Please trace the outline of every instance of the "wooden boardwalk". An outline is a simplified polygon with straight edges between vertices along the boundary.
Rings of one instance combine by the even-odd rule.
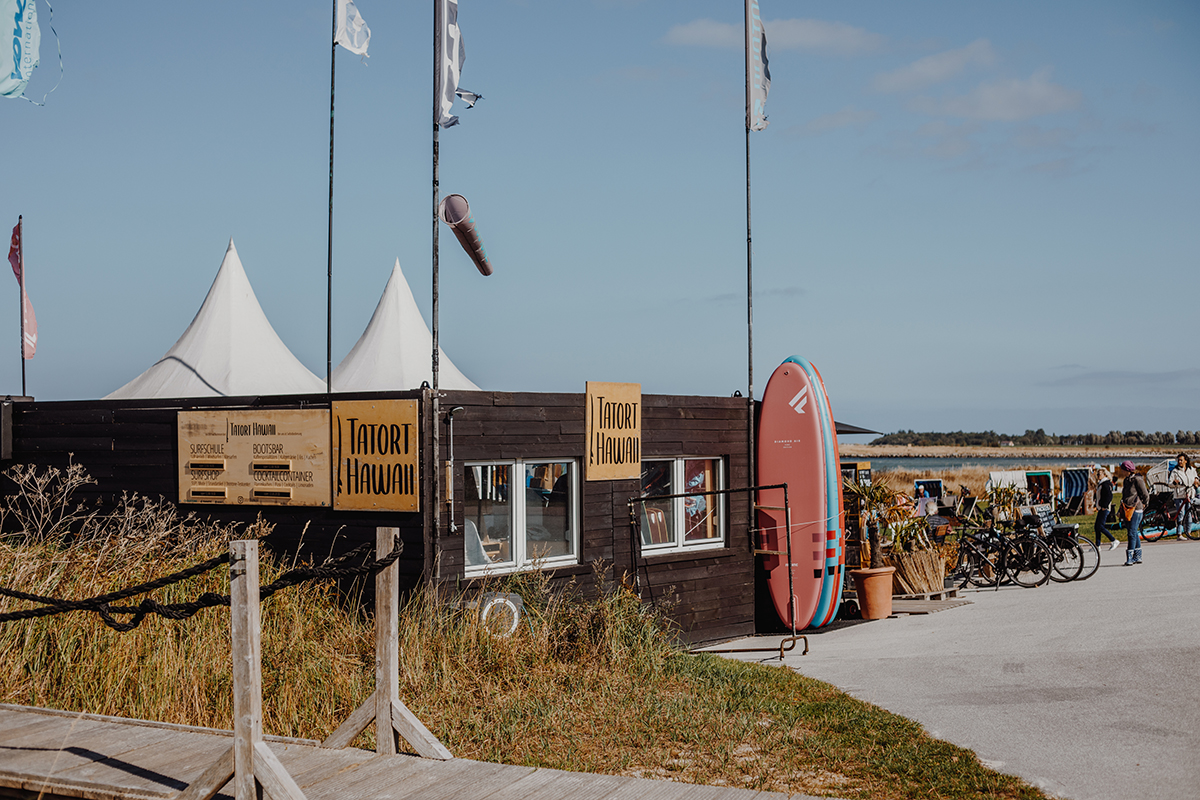
[[[34,799],[83,798],[90,800],[157,800],[174,797],[230,747],[232,732],[202,728],[0,704],[0,798]],[[787,797],[783,794],[497,764],[458,759],[442,761],[407,755],[378,755],[361,750],[321,748],[316,741],[266,736],[264,740],[310,800],[400,799],[445,800],[556,800],[575,797],[581,800],[744,800]],[[232,781],[217,797],[232,800]]]

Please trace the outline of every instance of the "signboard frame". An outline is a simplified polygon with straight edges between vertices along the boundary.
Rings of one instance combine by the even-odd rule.
[[[329,427],[329,411],[324,409],[230,409],[178,411],[177,415],[178,475],[179,503],[194,504],[330,507],[331,501]]]
[[[642,396],[640,383],[619,383],[586,381],[585,434],[586,438],[585,481],[604,481],[641,479],[641,454]]]
[[[416,399],[334,400],[331,405],[330,425],[333,457],[331,481],[332,501],[334,510],[420,512],[423,487],[421,462],[422,442],[420,401]]]

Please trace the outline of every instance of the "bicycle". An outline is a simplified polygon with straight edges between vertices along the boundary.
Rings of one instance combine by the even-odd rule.
[[[1031,588],[1045,584],[1050,578],[1053,568],[1054,558],[1046,544],[1029,529],[1019,528],[1003,531],[991,527],[960,533],[958,555],[954,574],[963,576],[960,588],[968,583],[981,588],[997,588],[1000,584],[1010,582],[1025,588]]]
[[[1053,560],[1053,571],[1050,578],[1058,583],[1090,578],[1098,569],[1100,561],[1099,551],[1095,544],[1089,540],[1081,538],[1078,533],[1079,524],[1062,524],[1049,504],[1039,504],[1022,508],[1022,526],[1036,534],[1050,550]]]
[[[1164,536],[1178,536],[1200,541],[1200,523],[1197,519],[1197,513],[1200,509],[1195,500],[1191,504],[1191,520],[1187,531],[1183,531],[1181,535],[1177,533],[1180,513],[1176,508],[1173,493],[1165,483],[1155,483],[1150,497],[1150,501],[1144,513],[1139,535],[1147,542],[1156,542]]]

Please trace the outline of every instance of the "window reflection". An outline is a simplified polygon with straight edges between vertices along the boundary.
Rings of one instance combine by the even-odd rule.
[[[466,563],[471,566],[511,562],[513,557],[512,544],[512,516],[509,498],[512,467],[506,464],[470,466],[465,468],[464,534],[466,538]]]
[[[642,502],[641,538],[643,545],[668,544],[674,540],[674,504],[672,500]],[[642,482],[642,495],[650,497],[664,496],[674,494],[672,477],[673,461],[643,461]]]
[[[690,494],[697,493],[697,497],[684,497],[684,538],[688,541],[708,540],[721,537],[716,511],[719,500],[717,496],[701,494],[719,488],[716,483],[716,465],[713,459],[686,459],[684,463],[684,477],[685,487],[683,491]]]
[[[532,560],[573,554],[571,523],[574,490],[570,462],[555,462],[551,463],[526,465],[526,505],[525,514],[526,558]]]

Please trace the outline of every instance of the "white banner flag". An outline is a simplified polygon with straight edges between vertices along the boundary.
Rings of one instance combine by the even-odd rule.
[[[369,28],[357,10],[352,0],[337,0],[337,21],[334,41],[349,51],[356,54],[369,57],[367,51],[371,33]]]
[[[438,68],[435,77],[435,94],[437,105],[435,122],[442,128],[448,128],[459,123],[458,117],[451,114],[458,87],[462,67],[465,61],[465,49],[461,32],[457,23],[458,0],[437,0],[436,12],[438,16],[438,25],[435,57]]]
[[[747,128],[756,132],[762,130],[769,124],[765,112],[765,104],[770,86],[766,37],[757,0],[746,0],[746,50],[748,87],[747,92]]]
[[[0,69],[0,96],[11,97],[20,97],[39,62],[40,34],[37,18],[35,0],[0,0]]]

